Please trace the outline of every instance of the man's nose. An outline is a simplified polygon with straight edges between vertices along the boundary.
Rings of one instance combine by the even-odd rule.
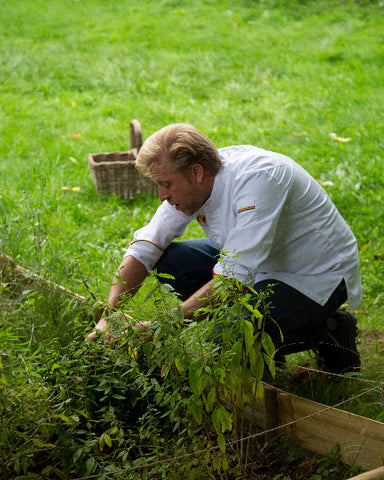
[[[169,195],[167,191],[163,186],[159,185],[158,186],[158,194],[159,198],[163,203],[163,201],[168,199],[169,197]]]

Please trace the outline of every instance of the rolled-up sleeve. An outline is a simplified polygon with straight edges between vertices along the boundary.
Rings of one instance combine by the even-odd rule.
[[[144,265],[148,272],[151,271],[160,258],[164,251],[174,239],[182,235],[185,230],[187,225],[193,218],[177,210],[165,200],[159,207],[149,223],[135,232],[132,240],[124,256],[124,258],[130,255],[134,257]]]

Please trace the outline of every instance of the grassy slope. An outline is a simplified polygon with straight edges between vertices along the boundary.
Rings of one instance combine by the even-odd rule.
[[[379,2],[323,1],[247,1],[235,2],[206,0],[192,3],[181,0],[135,2],[119,0],[109,3],[99,0],[83,2],[69,0],[8,2],[0,0],[0,159],[0,210],[2,217],[1,249],[34,268],[45,267],[55,280],[84,293],[80,283],[85,279],[99,295],[105,296],[111,276],[134,229],[149,219],[159,201],[140,197],[132,201],[98,197],[90,180],[87,153],[129,149],[128,123],[131,118],[138,118],[142,124],[144,137],[166,124],[179,121],[194,123],[220,146],[236,143],[250,143],[290,155],[321,181],[333,182],[326,188],[356,234],[361,250],[363,280],[366,296],[360,311],[361,323],[365,328],[380,328],[383,264],[373,256],[384,251],[382,230],[384,183],[382,168],[383,126],[382,102],[384,86],[382,68],[384,56],[383,8]],[[353,139],[347,143],[336,142],[329,137],[330,132]],[[61,191],[61,186],[80,187],[81,192]],[[200,234],[196,226],[191,226],[186,235],[193,236]]]

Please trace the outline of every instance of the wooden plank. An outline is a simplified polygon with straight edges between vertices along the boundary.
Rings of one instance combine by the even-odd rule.
[[[43,287],[48,287],[57,290],[66,295],[84,302],[88,300],[81,295],[74,292],[43,277],[38,275],[23,267],[19,265],[9,256],[0,252],[0,268],[2,269],[2,273],[8,280],[13,281],[17,279],[23,280],[25,282],[32,281],[36,282],[38,286]]]
[[[267,431],[265,437],[267,440],[276,436],[276,431],[269,432],[269,430],[275,429],[278,420],[277,417],[277,406],[276,401],[277,389],[263,382],[264,390],[264,396],[262,402],[256,402],[256,408],[252,408],[247,405],[242,413],[243,417],[254,424],[257,427],[263,431]]]
[[[347,480],[384,480],[384,467],[379,467],[379,468],[369,471],[353,477]]]
[[[284,428],[284,432],[299,439],[304,447],[319,454],[328,454],[334,445],[339,444],[341,449],[341,458],[344,463],[350,465],[359,465],[366,470],[382,466],[384,457],[384,427],[383,423],[330,407],[293,395],[278,391],[277,396],[278,425],[290,425]]]

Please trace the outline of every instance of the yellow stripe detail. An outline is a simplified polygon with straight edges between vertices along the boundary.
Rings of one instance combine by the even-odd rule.
[[[134,243],[135,243],[139,241],[143,241],[148,242],[152,244],[158,248],[162,251],[166,250],[164,249],[154,242],[146,239],[137,239],[130,242],[130,246],[131,245]]]
[[[248,206],[250,207],[246,207],[238,210],[237,213],[240,213],[246,211],[255,209],[255,206]]]

